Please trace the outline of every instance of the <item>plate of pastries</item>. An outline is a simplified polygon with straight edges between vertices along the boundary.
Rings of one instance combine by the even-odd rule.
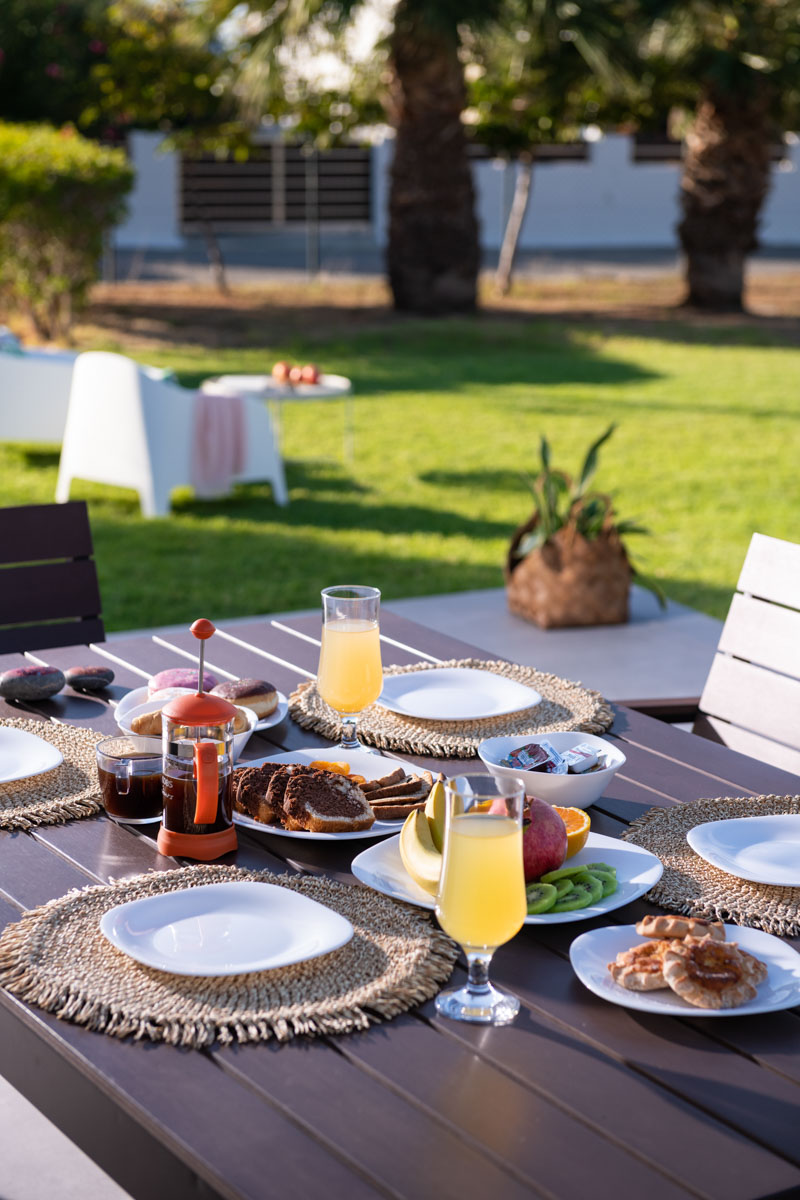
[[[579,979],[595,994],[614,1003],[641,1011],[686,1017],[736,1016],[776,1011],[800,1004],[800,955],[789,943],[761,930],[671,913],[645,917],[635,925],[606,927],[590,931],[575,939],[570,948],[570,961]]]
[[[317,748],[281,754],[242,764],[234,770],[232,790],[235,822],[244,827],[292,838],[346,840],[395,834],[409,813],[424,806],[433,783],[431,772],[406,766],[398,760],[363,752],[324,751]]]

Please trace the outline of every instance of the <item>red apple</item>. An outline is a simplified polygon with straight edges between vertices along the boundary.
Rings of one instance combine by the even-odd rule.
[[[285,383],[289,380],[291,367],[289,363],[285,361],[279,361],[274,364],[271,374],[274,380],[280,383]]]
[[[289,382],[293,385],[297,385],[303,381],[303,369],[299,366],[292,366],[289,372]]]
[[[567,847],[567,833],[565,823],[557,812],[546,802],[530,796],[523,824],[523,863],[526,882],[537,880],[546,872],[560,868],[566,859]]]
[[[315,364],[306,364],[302,369],[302,381],[307,384],[318,384],[320,377],[320,372]]]

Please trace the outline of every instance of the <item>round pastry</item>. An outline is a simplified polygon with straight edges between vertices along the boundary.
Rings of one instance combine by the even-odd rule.
[[[150,698],[163,689],[177,687],[188,688],[196,691],[198,684],[198,667],[192,668],[172,668],[161,671],[148,680],[148,694]],[[217,684],[217,678],[208,671],[204,671],[203,680],[203,691],[211,691]]]
[[[221,683],[212,688],[212,694],[219,696],[234,704],[252,709],[260,719],[271,715],[277,707],[278,703],[277,691],[272,684],[266,681],[252,678],[245,678]]]
[[[667,987],[663,972],[663,957],[672,944],[669,940],[659,940],[640,944],[626,951],[618,953],[615,962],[608,964],[608,969],[616,982],[628,990],[641,991],[655,990]]]
[[[709,936],[721,941],[725,941],[725,930],[722,922],[696,918],[667,914],[642,918],[636,925],[636,931],[640,936],[661,939],[681,939],[688,936],[698,938]]]
[[[721,1009],[737,1007],[757,997],[756,986],[749,981],[757,977],[753,963],[744,960],[735,943],[721,942],[710,934],[701,938],[687,937],[682,941],[674,941],[663,957],[663,975],[668,985],[675,993],[694,1006],[709,1009]]]

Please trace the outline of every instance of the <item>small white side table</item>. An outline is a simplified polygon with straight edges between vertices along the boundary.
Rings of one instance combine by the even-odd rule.
[[[234,390],[258,396],[270,405],[278,450],[282,454],[282,407],[284,403],[292,403],[342,399],[345,403],[345,421],[343,439],[343,455],[345,461],[352,463],[354,457],[353,404],[351,381],[346,377],[330,374],[322,374],[317,384],[302,383],[295,385],[277,383],[270,375],[233,375],[218,376],[216,382]]]

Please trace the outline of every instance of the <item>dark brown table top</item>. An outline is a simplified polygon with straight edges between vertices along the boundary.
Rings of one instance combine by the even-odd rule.
[[[136,1197],[410,1197],[541,1197],[670,1200],[681,1197],[733,1200],[800,1195],[800,1012],[719,1020],[666,1018],[616,1007],[586,991],[567,961],[571,939],[597,922],[526,928],[495,957],[493,977],[522,998],[521,1015],[511,1028],[488,1029],[443,1021],[430,1004],[358,1035],[193,1051],[113,1039],[58,1020],[0,991],[0,1071]],[[622,743],[628,761],[591,812],[593,831],[613,836],[652,805],[672,805],[705,796],[799,792],[799,778],[619,707],[611,735]],[[158,855],[151,837],[99,817],[0,836],[0,927],[67,890],[174,864]],[[269,679],[285,694],[316,669],[318,618],[294,618],[281,623],[265,619],[246,624],[223,624],[209,648],[209,667]],[[115,639],[95,649],[67,648],[31,656],[63,667],[110,661],[116,672],[112,700],[164,667],[185,665],[196,644],[188,633],[157,632]],[[352,844],[307,843],[241,831],[235,862],[252,867],[320,872],[351,883]],[[473,648],[383,611],[385,663],[482,655]],[[0,716],[31,714],[116,733],[112,704],[66,692],[32,710],[0,703]],[[289,721],[250,740],[248,757],[324,742]],[[642,900],[610,915],[615,923],[629,924],[651,908]],[[455,762],[414,759],[448,772]],[[24,661],[0,657],[0,671]]]

